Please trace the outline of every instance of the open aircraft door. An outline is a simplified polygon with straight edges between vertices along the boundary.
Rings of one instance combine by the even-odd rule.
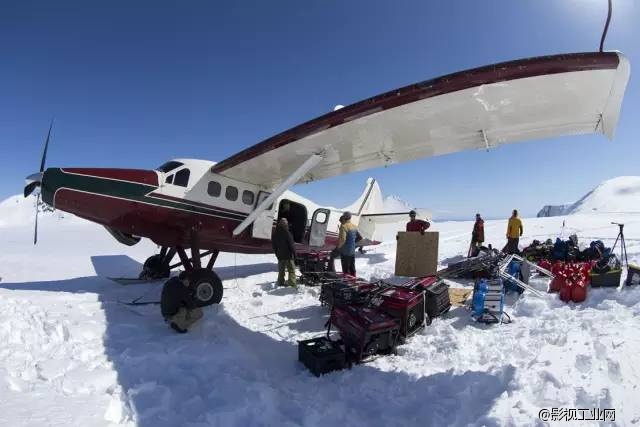
[[[275,202],[268,209],[261,213],[253,223],[252,232],[252,237],[260,239],[271,239],[273,224],[275,213]],[[260,205],[271,193],[260,191],[257,198],[256,207]]]
[[[324,246],[325,242],[326,233],[330,211],[329,209],[320,208],[315,210],[312,217],[310,230],[309,237],[309,246],[314,247],[320,247]]]

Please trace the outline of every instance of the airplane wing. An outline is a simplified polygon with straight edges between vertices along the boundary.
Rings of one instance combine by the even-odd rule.
[[[231,178],[269,188],[279,185],[315,153],[323,158],[296,182],[306,182],[420,158],[447,154],[469,149],[483,149],[514,142],[578,134],[603,133],[611,139],[615,130],[630,70],[629,62],[622,54],[615,52],[594,52],[556,55],[524,59],[492,65],[456,73],[393,90],[329,113],[278,134],[240,152],[215,165],[211,171]]]

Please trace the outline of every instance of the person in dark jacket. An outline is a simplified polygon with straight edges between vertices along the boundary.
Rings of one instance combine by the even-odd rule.
[[[430,227],[430,223],[427,221],[416,219],[416,210],[411,210],[409,214],[410,220],[406,225],[406,232],[420,232],[423,234]]]
[[[284,282],[285,270],[288,272],[288,285],[295,288],[296,286],[296,280],[295,265],[294,261],[295,257],[295,250],[293,237],[288,227],[288,222],[286,218],[281,218],[278,223],[271,240],[273,249],[278,261],[278,273],[277,286],[285,286]]]
[[[337,247],[341,257],[342,270],[344,274],[356,276],[355,263],[356,240],[358,233],[357,227],[351,222],[351,213],[347,211],[343,213],[340,219],[339,239]]]
[[[484,222],[479,213],[477,213],[472,233],[471,243],[468,256],[473,256],[477,255],[479,246],[481,246],[484,241]]]
[[[203,317],[203,313],[201,308],[197,306],[195,301],[189,288],[188,276],[186,272],[182,272],[179,276],[169,279],[165,284],[162,291],[161,300],[161,313],[165,320],[169,323],[171,328],[180,333],[186,333],[191,326]]]

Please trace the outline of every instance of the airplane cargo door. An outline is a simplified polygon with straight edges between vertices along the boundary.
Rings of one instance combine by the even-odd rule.
[[[252,228],[252,237],[262,239],[271,239],[274,217],[274,203],[268,209],[261,213],[253,223]],[[260,191],[258,195],[255,207],[258,207],[271,193]]]
[[[312,217],[310,230],[309,237],[309,246],[316,247],[320,247],[324,246],[326,233],[330,211],[329,209],[320,208],[314,212]]]

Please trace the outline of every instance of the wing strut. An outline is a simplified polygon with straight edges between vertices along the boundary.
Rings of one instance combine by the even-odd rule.
[[[268,208],[277,198],[294,185],[309,171],[315,167],[318,163],[324,159],[324,153],[320,154],[313,154],[275,189],[258,207],[233,230],[233,235],[237,236],[256,220],[258,216]]]

